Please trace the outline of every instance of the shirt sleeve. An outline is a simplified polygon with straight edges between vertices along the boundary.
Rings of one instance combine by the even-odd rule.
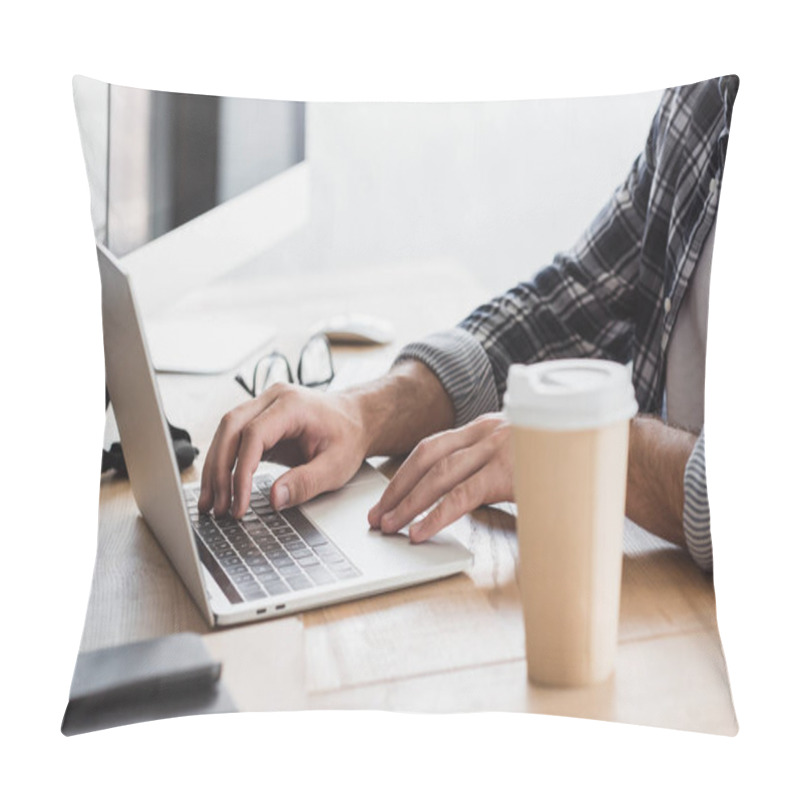
[[[700,434],[687,463],[684,474],[684,498],[683,521],[684,533],[688,551],[700,568],[709,573],[713,569],[713,558],[710,528],[710,516],[706,476],[704,429]]]
[[[492,367],[485,350],[471,334],[462,328],[453,329],[434,334],[421,341],[405,346],[395,362],[411,358],[422,362],[436,375],[453,403],[455,411],[455,427],[459,427],[483,414],[498,411],[502,405],[493,376]]]
[[[663,101],[654,119],[644,152],[636,159],[628,175],[573,248],[555,256],[553,262],[527,280],[473,311],[455,330],[436,334],[403,349],[397,359],[415,358],[424,362],[442,382],[456,409],[456,425],[462,425],[481,414],[500,409],[510,365],[560,358],[594,357],[626,363],[633,355],[636,313],[642,311],[640,277],[641,251],[654,171],[659,126],[664,106]]]
[[[629,175],[571,250],[556,255],[552,263],[527,280],[472,312],[460,325],[478,341],[487,353],[499,397],[504,392],[510,365],[562,358],[602,358],[624,363],[632,358],[641,248],[652,172],[647,154],[643,153],[636,161]]]

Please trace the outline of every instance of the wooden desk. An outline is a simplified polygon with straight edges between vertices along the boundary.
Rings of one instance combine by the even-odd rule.
[[[523,627],[518,584],[515,521],[511,505],[482,509],[462,520],[455,532],[475,555],[470,572],[437,582],[277,620],[211,632],[139,515],[126,481],[106,478],[101,482],[98,550],[91,596],[81,648],[90,649],[186,630],[204,633],[209,649],[223,660],[225,681],[241,710],[328,709],[379,709],[409,711],[529,711],[732,735],[737,729],[716,621],[713,584],[683,552],[629,523],[626,527],[617,669],[614,677],[600,686],[573,690],[536,688],[527,683]],[[424,331],[450,326],[484,297],[480,287],[453,264],[434,262],[342,279],[338,276],[317,276],[298,302],[296,281],[272,282],[263,295],[249,290],[246,302],[268,309],[285,335],[278,345],[292,355],[298,351],[311,322],[334,311],[371,309],[396,322],[399,344]],[[173,423],[188,428],[203,452],[223,412],[246,398],[229,375],[214,378],[164,375],[159,380],[167,415]],[[336,350],[335,361],[368,370],[376,351]],[[199,480],[199,465],[183,475],[185,481]]]

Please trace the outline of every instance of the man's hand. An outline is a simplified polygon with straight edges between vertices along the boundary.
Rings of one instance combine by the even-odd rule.
[[[276,384],[261,395],[235,408],[224,416],[215,434],[203,467],[201,492],[197,507],[202,512],[213,510],[217,516],[230,510],[234,517],[241,517],[249,506],[252,477],[264,455],[274,455],[278,461],[290,451],[301,464],[276,480],[271,492],[271,501],[276,510],[295,505],[323,492],[339,488],[356,473],[366,455],[367,443],[357,400],[346,394],[326,394],[294,385]]]
[[[300,464],[275,481],[271,491],[271,503],[278,509],[299,504],[323,492],[340,488],[356,473],[365,458],[372,455],[395,455],[406,453],[425,436],[450,426],[453,418],[452,404],[435,375],[421,363],[411,360],[396,365],[388,374],[372,382],[339,392],[322,392],[284,384],[275,385],[259,396],[237,407],[224,416],[214,436],[203,467],[199,511],[223,514],[230,510],[235,517],[243,516],[249,504],[252,476],[263,456],[289,464]]]
[[[500,414],[489,414],[461,428],[434,435],[420,442],[398,471],[379,502],[369,513],[369,524],[388,533],[395,532],[435,504],[426,517],[409,528],[411,541],[422,541],[429,538],[462,515],[484,504],[513,500],[513,484],[510,427]],[[683,471],[697,437],[651,418],[637,417],[631,426],[626,513],[633,520],[655,534],[679,545],[684,545],[682,522],[683,494]]]
[[[369,524],[387,533],[395,532],[439,501],[426,517],[409,528],[410,540],[417,542],[427,539],[464,514],[482,505],[513,499],[510,427],[501,414],[489,414],[479,418],[461,428],[434,435],[420,442],[399,469],[378,503],[368,514]]]

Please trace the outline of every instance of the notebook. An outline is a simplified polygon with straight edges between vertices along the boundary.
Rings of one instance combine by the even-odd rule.
[[[182,485],[131,283],[111,252],[99,244],[97,250],[101,279],[106,378],[134,497],[142,516],[210,626],[217,627],[280,616],[441,578],[467,569],[472,564],[472,555],[448,529],[423,544],[412,544],[405,535],[385,535],[368,527],[367,512],[381,497],[388,480],[367,463],[340,491],[326,494],[296,508],[277,513],[269,503],[269,486],[285,468],[264,462],[254,476],[251,506],[241,520],[199,514],[196,505],[200,484]]]

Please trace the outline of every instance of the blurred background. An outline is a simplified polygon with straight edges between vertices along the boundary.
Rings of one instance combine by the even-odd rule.
[[[643,145],[661,93],[560,100],[457,103],[296,103],[183,95],[127,89],[89,81],[76,85],[76,105],[92,193],[92,210],[96,235],[120,255],[304,158],[309,166],[309,199],[305,224],[230,272],[229,278],[302,271],[310,275],[341,269],[386,269],[413,260],[445,258],[459,262],[493,294],[533,274],[574,241],[624,177]],[[118,227],[111,237],[106,223],[116,215]]]

